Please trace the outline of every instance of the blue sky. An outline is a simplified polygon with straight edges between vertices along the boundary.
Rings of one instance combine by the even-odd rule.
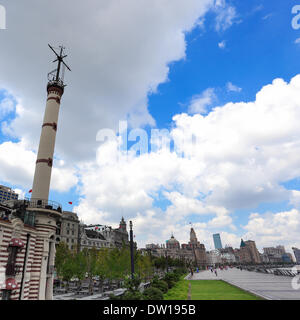
[[[214,14],[208,14],[205,19],[205,28],[203,32],[200,26],[187,34],[187,55],[186,59],[170,65],[169,81],[160,85],[158,94],[151,95],[149,105],[150,110],[157,122],[158,126],[165,127],[170,121],[172,115],[188,110],[181,105],[188,105],[193,95],[201,92],[210,87],[218,88],[218,100],[217,105],[221,105],[227,102],[250,101],[254,100],[256,94],[262,86],[272,82],[274,78],[278,77],[288,80],[298,73],[300,46],[295,45],[294,41],[300,36],[300,31],[293,30],[291,26],[292,15],[291,8],[298,2],[292,1],[230,1],[237,9],[238,15],[237,22],[223,32],[214,31]],[[232,92],[228,93],[225,86],[229,81],[243,89],[239,94]],[[227,46],[222,51],[217,44],[225,40]]]
[[[230,1],[237,9],[238,15],[237,22],[224,32],[215,32],[214,27],[214,14],[208,14],[205,20],[205,31],[200,26],[187,34],[187,58],[170,66],[169,82],[159,85],[158,93],[150,96],[149,101],[149,108],[159,127],[167,127],[170,122],[170,117],[178,113],[187,112],[187,107],[193,95],[204,90],[209,87],[217,88],[218,100],[211,107],[224,104],[228,102],[253,101],[260,88],[267,84],[271,83],[274,78],[281,78],[288,80],[297,74],[299,69],[299,59],[300,47],[293,42],[300,36],[300,31],[293,30],[291,26],[291,8],[297,3],[293,1]],[[255,207],[242,210],[236,210],[237,223],[245,223],[250,213],[254,211],[261,213],[268,211],[277,212],[291,207],[287,201],[270,203],[262,203]],[[300,179],[294,179],[283,184],[286,189],[300,190]],[[226,85],[229,81],[242,88],[242,92],[227,92]],[[223,41],[227,42],[225,49],[220,49],[218,44]],[[190,220],[197,221],[198,217],[193,216]]]
[[[131,165],[111,167],[107,151],[114,147],[94,145],[97,129],[114,128],[129,115],[139,115],[142,120],[131,125],[150,132],[152,128],[175,130],[186,115],[191,127],[199,121],[199,132],[213,141],[215,136],[201,133],[201,126],[210,127],[211,132],[217,132],[218,121],[214,122],[215,107],[221,107],[225,112],[216,114],[220,126],[233,117],[225,105],[230,102],[236,108],[242,108],[241,101],[250,106],[264,86],[271,85],[274,79],[281,78],[288,84],[299,72],[300,44],[294,43],[300,36],[300,31],[292,28],[292,8],[298,1],[207,1],[211,6],[205,10],[192,0],[185,7],[192,7],[187,16],[182,17],[166,28],[167,23],[154,11],[155,16],[165,38],[155,28],[155,21],[150,21],[143,42],[137,33],[140,20],[133,15],[132,23],[119,13],[123,10],[112,9],[108,13],[116,19],[101,26],[104,35],[93,32],[83,35],[78,33],[78,43],[70,36],[77,10],[63,21],[63,17],[51,11],[50,16],[55,18],[66,32],[59,39],[71,48],[69,61],[74,69],[71,75],[67,75],[68,82],[60,116],[60,125],[67,124],[58,132],[56,153],[58,170],[49,198],[62,203],[65,210],[75,210],[85,222],[118,224],[122,214],[136,224],[137,241],[143,245],[148,242],[164,242],[172,232],[181,241],[188,241],[189,222],[193,223],[199,238],[208,248],[212,247],[212,234],[220,231],[223,244],[238,245],[241,237],[255,239],[260,249],[265,245],[300,246],[298,237],[288,236],[288,230],[279,230],[272,235],[254,230],[272,225],[277,230],[278,220],[287,213],[290,224],[299,213],[298,204],[300,185],[299,173],[293,169],[294,161],[275,174],[261,174],[246,189],[252,166],[238,163],[248,160],[247,151],[241,149],[223,158],[208,146],[209,160],[201,156],[189,164],[177,160],[169,166],[166,158],[156,161],[155,157],[132,159]],[[10,178],[9,172],[17,162],[12,154],[20,148],[29,164],[33,167],[45,99],[44,83],[47,79],[39,70],[53,70],[49,63],[52,58],[46,48],[47,42],[56,41],[55,32],[45,25],[47,40],[37,34],[32,37],[40,54],[37,67],[30,77],[35,80],[23,86],[12,60],[19,61],[24,79],[27,70],[12,44],[18,37],[17,11],[14,5],[4,1],[8,14],[8,29],[0,31],[0,38],[4,45],[2,61],[14,52],[7,64],[14,76],[0,77],[0,104],[1,108],[0,157],[4,158],[9,146],[5,143],[12,142],[11,161],[2,165],[3,175],[0,182],[26,192],[31,189],[30,178],[32,167],[22,178]],[[258,132],[257,145],[262,147],[264,154],[254,153],[253,159],[258,163],[254,170],[265,172],[269,170],[274,157],[273,148],[269,154],[272,143],[265,145],[265,136]],[[277,137],[278,131],[274,125],[274,148],[279,154],[283,147],[279,141],[291,141],[284,135]],[[121,33],[121,20],[132,36],[128,43],[114,34],[115,29]],[[99,62],[90,49],[83,48],[85,43],[91,46],[99,42]],[[251,137],[240,135],[236,128],[237,139],[252,147]],[[135,0],[131,0],[128,7],[139,8],[133,14],[145,14]],[[85,84],[79,79],[91,79],[90,91],[80,90]],[[105,184],[104,177],[110,179],[109,173],[121,177]],[[24,29],[24,42],[20,39],[20,50],[27,48],[26,37]],[[159,168],[151,174],[140,173],[145,168]],[[219,147],[229,154],[231,142],[226,140],[229,149],[223,144]],[[275,161],[274,173],[285,158]],[[193,102],[205,110],[192,111]],[[34,58],[28,58],[28,69],[35,64]],[[82,29],[90,27],[93,22],[82,22]],[[91,56],[85,60],[86,71],[84,67],[81,53]],[[184,40],[175,37],[178,30],[185,36]],[[297,132],[292,130],[295,146],[298,141]],[[177,39],[168,46],[163,44],[173,37]],[[166,15],[176,10],[166,5]],[[144,231],[147,225],[154,225],[147,235]],[[87,10],[93,10],[93,1],[88,1]],[[95,161],[96,152],[105,163]],[[263,94],[267,105],[269,96],[265,90]],[[34,10],[43,16],[42,6]],[[9,108],[3,102],[8,96],[10,103]],[[256,198],[255,189],[264,191]],[[203,164],[209,174],[200,170]],[[246,119],[240,118],[241,129]],[[100,124],[91,124],[91,117]],[[214,161],[216,161],[216,174],[214,178]],[[146,88],[154,87],[154,94]],[[123,193],[127,197],[118,202]],[[75,97],[79,104],[73,107]],[[223,165],[227,173],[222,176]],[[242,182],[236,181],[240,173]],[[129,69],[133,76],[124,73]],[[274,105],[281,99],[274,98]],[[111,36],[109,42],[106,37],[106,33]],[[197,8],[199,15],[192,14]],[[89,110],[94,110],[89,119]],[[73,206],[68,205],[68,201],[73,201]],[[110,62],[112,51],[115,56]],[[203,96],[207,99],[203,106]],[[199,168],[194,167],[199,160]],[[178,177],[171,179],[179,171]],[[76,132],[72,139],[71,131]],[[132,185],[140,186],[136,190]]]

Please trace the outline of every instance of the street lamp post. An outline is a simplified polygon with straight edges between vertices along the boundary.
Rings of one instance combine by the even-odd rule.
[[[130,221],[130,247],[131,263],[131,278],[134,279],[134,253],[133,238],[132,221]]]
[[[167,252],[168,254],[167,250],[166,248],[166,269],[168,274],[168,257]]]
[[[193,242],[192,247],[194,256],[195,262],[196,267],[198,268],[198,263],[196,254],[194,244]]]

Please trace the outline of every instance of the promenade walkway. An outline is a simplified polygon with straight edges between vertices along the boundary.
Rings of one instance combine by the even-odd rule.
[[[112,294],[116,295],[116,296],[124,294],[124,292],[127,290],[125,289],[120,288],[113,291],[109,291],[92,295],[79,295],[73,292],[74,293],[70,293],[59,295],[55,295],[53,296],[53,300],[107,300],[109,299],[109,295]]]
[[[244,270],[240,270],[236,268],[225,270],[217,269],[217,276],[209,270],[207,271],[203,271],[198,273],[194,273],[193,277],[187,276],[186,279],[189,280],[223,280],[230,284],[234,285],[242,289],[262,297],[269,300],[300,300],[300,289],[298,290],[293,289],[292,284],[292,277],[278,276],[274,275],[255,272],[251,272]]]

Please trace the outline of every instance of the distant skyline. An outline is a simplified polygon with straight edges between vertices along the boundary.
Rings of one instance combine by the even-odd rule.
[[[125,1],[109,0],[79,2],[48,0],[38,3],[32,0],[16,1],[0,0],[6,12],[6,29],[0,29],[0,183],[13,188],[22,196],[30,197],[39,138],[46,101],[47,74],[55,68],[48,43],[56,47],[63,44],[68,55],[66,61],[73,71],[65,75],[66,86],[61,106],[49,199],[61,203],[64,210],[76,212],[85,223],[117,226],[122,215],[128,223],[132,219],[137,243],[140,248],[147,243],[165,243],[172,233],[182,243],[188,242],[191,222],[200,242],[205,244],[207,250],[214,248],[213,234],[220,233],[223,245],[239,246],[241,238],[255,241],[259,252],[263,247],[283,245],[289,253],[292,247],[300,247],[300,121],[300,30],[292,27],[294,1],[180,0],[129,0]],[[150,150],[141,155],[133,154],[133,141],[128,142],[129,155],[125,161],[119,161],[118,144],[123,137],[102,143],[97,140],[97,134],[104,129],[119,131],[119,121],[128,121],[128,133],[133,129],[144,129],[149,138],[152,129],[167,129],[172,140],[193,136],[197,142],[197,149],[189,144],[183,146],[184,158],[172,151]]]

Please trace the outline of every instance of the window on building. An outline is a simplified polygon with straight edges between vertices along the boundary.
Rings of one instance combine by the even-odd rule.
[[[8,264],[15,264],[16,260],[17,252],[17,247],[9,247],[9,251]]]

